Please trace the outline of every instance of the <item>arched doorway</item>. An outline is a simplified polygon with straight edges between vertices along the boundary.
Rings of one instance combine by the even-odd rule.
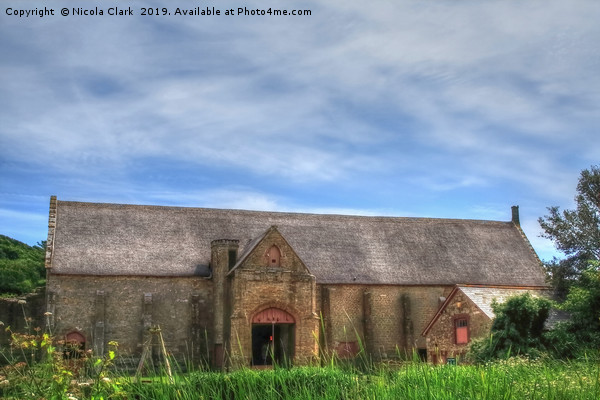
[[[65,337],[64,358],[71,359],[76,359],[81,357],[83,352],[85,349],[85,337],[80,333],[76,331],[71,332],[66,334]]]
[[[252,320],[252,365],[259,366],[278,364],[282,365],[290,363],[293,357],[294,345],[295,340],[294,335],[295,320],[293,316],[285,311],[277,308],[268,308],[256,314]]]

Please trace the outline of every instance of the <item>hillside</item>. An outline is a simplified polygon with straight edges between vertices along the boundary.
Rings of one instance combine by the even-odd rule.
[[[44,285],[45,273],[44,264],[45,246],[45,242],[39,243],[35,246],[31,246],[6,236],[0,234],[0,296],[18,295],[30,292],[37,287]]]

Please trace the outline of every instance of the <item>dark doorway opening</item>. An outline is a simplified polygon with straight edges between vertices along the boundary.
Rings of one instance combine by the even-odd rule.
[[[294,341],[294,324],[252,324],[252,365],[256,366],[283,365],[289,365],[293,357]]]
[[[420,360],[424,362],[427,362],[427,349],[425,348],[419,348],[418,351],[418,355]]]

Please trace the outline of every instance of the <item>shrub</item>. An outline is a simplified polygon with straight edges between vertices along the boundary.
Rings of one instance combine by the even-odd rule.
[[[534,297],[527,293],[522,295],[511,297],[505,303],[499,304],[495,302],[491,304],[496,316],[492,325],[490,335],[486,338],[474,342],[471,347],[471,355],[475,360],[480,362],[495,359],[506,358],[512,355],[521,355],[536,358],[546,351],[544,332],[544,325],[550,310],[552,302],[546,299]]]

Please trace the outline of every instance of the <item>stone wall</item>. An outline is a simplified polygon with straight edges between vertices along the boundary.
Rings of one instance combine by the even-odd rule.
[[[119,343],[119,352],[135,356],[141,355],[145,342],[149,337],[148,328],[160,326],[167,351],[176,356],[198,359],[207,357],[206,338],[212,338],[212,286],[210,280],[194,277],[127,277],[60,275],[49,274],[47,285],[48,311],[52,312],[51,325],[53,332],[59,337],[71,332],[79,332],[86,338],[85,349],[92,349],[101,354],[106,350],[108,341],[115,341]],[[158,340],[154,337],[153,355],[157,356]]]
[[[485,315],[464,293],[457,291],[430,330],[426,338],[427,345],[428,359],[434,363],[446,363],[448,358],[460,359],[466,354],[472,340],[486,335],[491,328],[492,320]],[[456,318],[466,318],[468,322],[468,331],[469,343],[465,344],[456,344],[455,325]]]
[[[344,352],[358,348],[353,342],[361,341],[364,348],[374,359],[383,359],[410,356],[414,349],[426,349],[425,338],[420,335],[439,308],[439,297],[449,294],[452,288],[448,286],[402,286],[380,285],[322,285],[320,299],[324,329],[324,343],[328,349],[344,356]]]
[[[357,354],[361,345],[375,359],[388,359],[409,356],[414,349],[427,349],[431,361],[435,355],[439,361],[464,353],[466,346],[454,344],[453,318],[454,314],[469,314],[471,338],[489,330],[489,322],[460,292],[431,330],[427,340],[420,335],[439,308],[439,297],[448,295],[452,288],[448,286],[336,285],[319,285],[282,238],[275,235],[258,247],[234,273],[224,278],[225,282],[223,314],[227,324],[215,321],[214,294],[214,281],[210,279],[182,277],[118,277],[49,275],[47,289],[48,311],[52,312],[50,320],[53,331],[59,336],[78,331],[86,338],[86,347],[100,353],[105,351],[109,340],[119,342],[119,352],[139,357],[148,338],[148,327],[161,326],[167,350],[175,355],[213,360],[217,325],[226,332],[219,337],[226,339],[222,350],[234,364],[249,365],[252,353],[252,318],[261,311],[273,307],[291,314],[295,319],[294,363],[305,364],[318,357],[320,350],[329,350],[343,357]],[[273,243],[281,247],[281,266],[265,266],[264,254]],[[222,257],[224,264],[230,264],[226,257]]]
[[[365,291],[365,286],[361,285],[319,285],[321,315],[323,320],[321,328],[322,350],[329,353],[335,353],[342,358],[353,357],[360,349],[360,343],[364,344],[365,333],[364,326],[363,296]]]
[[[255,315],[268,308],[276,308],[292,315],[295,321],[294,332],[294,346],[293,363],[298,364],[305,364],[318,356],[317,342],[319,321],[317,313],[315,277],[309,272],[290,246],[274,227],[272,228],[229,278],[231,306],[231,340],[229,350],[233,364],[249,365],[252,357],[252,320]],[[275,266],[267,255],[272,246],[276,246],[279,258]]]
[[[45,298],[45,290],[41,288],[33,293],[13,298],[0,298],[0,320],[3,325],[0,325],[0,346],[5,346],[9,344],[10,340],[10,334],[6,332],[6,328],[10,327],[13,332],[24,333],[32,333],[34,328],[44,328]]]

